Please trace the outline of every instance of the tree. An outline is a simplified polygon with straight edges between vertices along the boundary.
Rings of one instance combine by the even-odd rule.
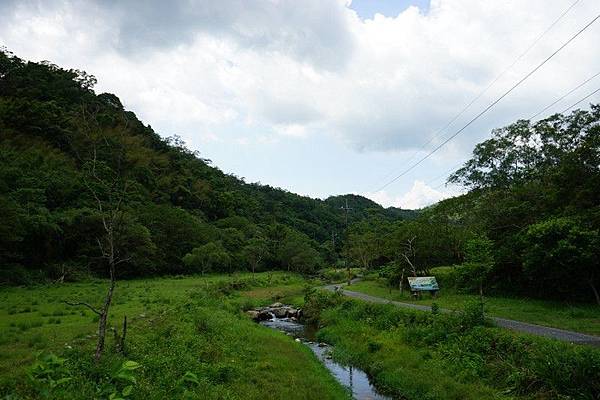
[[[308,274],[313,273],[322,265],[322,260],[318,251],[311,246],[304,244],[301,248],[290,260],[291,270],[304,274]]]
[[[579,173],[590,178],[598,168],[600,143],[599,135],[600,105],[591,105],[591,111],[576,110],[570,115],[562,115],[558,114],[533,124],[526,120],[520,120],[506,127],[492,131],[492,138],[476,145],[472,157],[465,165],[450,176],[449,181],[473,188],[505,188],[543,178],[569,164],[571,177],[576,177]]]
[[[483,288],[494,266],[494,259],[492,251],[493,247],[493,242],[483,236],[479,236],[467,241],[465,248],[465,263],[470,275],[470,279],[478,286],[481,303],[483,301]]]
[[[322,262],[320,255],[313,247],[310,240],[303,234],[290,230],[288,230],[285,237],[278,247],[277,258],[281,265],[289,271],[293,271],[303,273],[313,272]]]
[[[191,271],[195,272],[200,271],[203,276],[205,272],[213,270],[228,271],[231,263],[231,259],[229,254],[220,242],[210,242],[202,246],[197,247],[183,257],[183,262]]]
[[[94,140],[93,157],[84,163],[86,186],[96,201],[97,208],[99,213],[104,231],[103,237],[97,238],[102,257],[107,261],[110,281],[103,305],[97,313],[99,317],[98,340],[95,353],[95,360],[99,360],[104,349],[106,326],[117,278],[117,266],[131,258],[123,254],[120,240],[125,231],[123,222],[124,216],[124,209],[130,183],[124,176],[123,165],[118,165],[117,169],[112,169],[105,163],[100,161],[96,158],[97,152],[96,146],[97,142]],[[101,131],[89,132],[94,135],[97,141],[102,140]],[[119,153],[116,149],[114,156],[119,157]],[[96,136],[96,132],[101,134]]]
[[[108,129],[104,128],[98,119],[97,110],[92,107],[91,112],[85,104],[81,106],[81,122],[76,132],[86,139],[79,142],[71,137],[69,142],[78,159],[82,165],[84,185],[91,196],[100,220],[103,234],[97,238],[97,243],[100,250],[101,257],[107,264],[110,282],[100,310],[86,303],[78,303],[66,302],[69,304],[86,306],[99,316],[98,329],[98,339],[95,352],[95,360],[98,361],[103,353],[109,312],[117,280],[117,268],[120,264],[130,261],[132,257],[132,253],[126,241],[128,226],[126,222],[126,210],[129,197],[133,195],[134,181],[130,178],[129,173],[133,166],[127,163],[124,135],[126,134],[127,119],[122,115],[121,125]]]
[[[597,304],[600,305],[600,296],[598,290],[598,286],[600,278],[600,235],[598,230],[589,229],[580,221],[567,217],[554,217],[530,226],[522,237],[524,246],[523,257],[523,266],[525,275],[530,283],[541,290],[563,292],[569,293],[587,286],[591,291]]]
[[[150,230],[153,241],[158,249],[153,264],[157,273],[181,273],[185,271],[185,267],[182,263],[182,258],[194,248],[217,239],[218,229],[211,225],[202,221],[199,217],[181,208],[164,204],[158,205],[152,204],[137,208],[140,222]]]
[[[252,273],[254,274],[256,270],[265,257],[266,257],[269,250],[268,245],[265,239],[261,238],[251,238],[247,243],[242,250],[242,256],[246,262],[250,265]]]
[[[416,259],[416,250],[415,243],[417,238],[414,236],[407,239],[403,245],[403,249],[401,250],[400,254],[410,269],[414,277],[418,276],[417,275],[417,267],[415,259]]]
[[[372,261],[377,258],[379,249],[377,245],[378,239],[374,232],[369,231],[361,233],[350,233],[346,242],[346,250],[348,257],[360,264],[365,269],[370,269]]]

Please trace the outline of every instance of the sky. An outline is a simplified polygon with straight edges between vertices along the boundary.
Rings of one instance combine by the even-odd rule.
[[[251,182],[259,182],[317,198],[346,193],[362,194],[387,207],[419,208],[464,191],[460,188],[443,184],[449,173],[468,159],[475,144],[490,137],[491,130],[531,116],[600,70],[600,21],[594,24],[502,101],[420,165],[387,186],[381,188],[456,131],[530,71],[600,12],[598,0],[581,0],[524,55],[518,58],[576,0],[260,0],[183,0],[166,2],[161,0],[0,0],[0,44],[20,57],[32,61],[48,60],[65,68],[81,69],[98,77],[97,92],[115,93],[127,108],[164,137],[177,135],[220,169]],[[547,111],[546,115],[561,111],[600,86],[599,76]],[[439,131],[492,82],[492,86],[445,130]],[[600,93],[580,105],[581,109],[600,100]]]

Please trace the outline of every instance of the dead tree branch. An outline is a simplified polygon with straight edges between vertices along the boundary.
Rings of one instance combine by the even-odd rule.
[[[101,312],[89,304],[84,302],[76,302],[62,301],[66,304],[70,306],[84,306],[91,310],[93,312],[98,315],[101,315]]]

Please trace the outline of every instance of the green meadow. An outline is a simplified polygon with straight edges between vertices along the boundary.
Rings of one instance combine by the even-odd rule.
[[[253,277],[249,274],[222,276],[148,279],[118,282],[109,324],[120,331],[122,317],[127,314],[128,320],[125,355],[115,353],[112,332],[108,333],[107,352],[99,364],[94,364],[92,356],[96,338],[97,317],[84,307],[73,307],[65,304],[64,300],[85,301],[96,304],[100,301],[107,283],[103,281],[23,288],[3,289],[0,293],[0,394],[11,399],[63,398],[72,399],[111,398],[154,399],[177,398],[208,399],[347,399],[349,394],[334,379],[309,349],[281,333],[256,324],[243,314],[244,309],[274,301],[297,302],[301,300],[305,281],[298,276],[280,273],[262,273]],[[48,359],[49,353],[56,355],[59,361]]]

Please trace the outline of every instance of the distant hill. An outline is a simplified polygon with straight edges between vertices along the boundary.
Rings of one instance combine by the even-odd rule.
[[[376,216],[389,220],[398,219],[415,219],[419,212],[415,210],[405,210],[394,207],[385,208],[379,204],[369,199],[359,195],[351,194],[331,196],[324,201],[334,209],[338,209],[343,212],[342,207],[346,207],[346,202],[350,210],[348,216],[350,223]]]

